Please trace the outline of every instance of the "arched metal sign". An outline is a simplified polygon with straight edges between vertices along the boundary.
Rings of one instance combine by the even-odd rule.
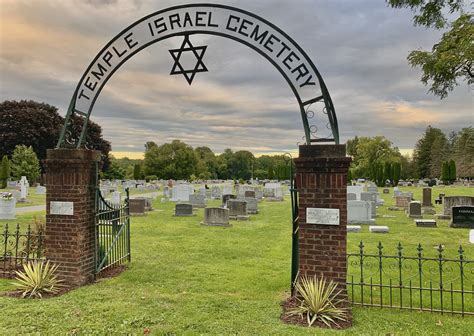
[[[143,49],[157,42],[176,36],[184,36],[183,42],[180,47],[170,50],[171,75],[182,75],[190,85],[199,73],[209,71],[204,62],[207,46],[193,44],[191,35],[200,34],[214,35],[228,38],[244,44],[256,51],[274,65],[289,84],[299,104],[304,130],[304,139],[307,144],[320,141],[333,141],[339,144],[339,136],[336,116],[330,95],[320,74],[308,56],[295,41],[275,25],[252,13],[233,7],[217,4],[191,4],[168,8],[149,15],[137,21],[125,29],[109,42],[93,60],[83,75],[72,97],[57,147],[75,147],[79,148],[83,145],[89,119],[96,101],[104,86],[114,73],[130,58]],[[327,115],[329,128],[333,138],[318,139],[315,125],[310,126],[308,119],[315,114],[308,109],[313,103],[324,103],[323,113]],[[80,116],[83,120],[80,138],[72,139],[73,115]],[[180,56],[189,52],[196,60],[194,67],[186,68],[180,63]]]

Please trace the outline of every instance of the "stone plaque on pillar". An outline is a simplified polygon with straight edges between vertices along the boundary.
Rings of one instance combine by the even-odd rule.
[[[314,276],[319,277],[324,276],[328,281],[333,280],[342,291],[341,295],[346,307],[350,307],[347,297],[346,279],[347,273],[346,247],[347,239],[347,174],[352,158],[346,156],[346,145],[301,145],[299,149],[299,157],[294,160],[296,168],[296,186],[298,193],[299,214],[298,225],[299,229],[298,246],[298,270],[300,276]]]

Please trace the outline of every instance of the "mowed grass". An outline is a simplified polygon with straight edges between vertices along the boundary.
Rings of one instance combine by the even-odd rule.
[[[156,210],[143,217],[132,217],[132,261],[127,271],[116,277],[77,289],[59,297],[42,300],[19,299],[0,297],[0,334],[42,334],[49,335],[64,334],[97,335],[114,334],[142,334],[146,328],[156,335],[206,334],[283,335],[345,334],[352,335],[420,334],[469,335],[474,329],[474,318],[438,314],[401,311],[397,309],[353,308],[354,326],[343,332],[286,325],[280,321],[281,301],[289,295],[291,244],[291,222],[290,203],[288,197],[285,202],[263,202],[259,204],[260,214],[251,216],[251,221],[234,222],[231,228],[200,226],[204,211],[199,209],[197,217],[173,218],[174,203],[161,204],[158,199],[154,204]],[[393,212],[386,209],[394,201],[386,194],[386,206],[379,209],[379,214],[394,214],[397,218],[377,218],[377,224],[390,226],[391,233],[384,235],[369,234],[366,227],[361,234],[348,234],[348,251],[357,252],[359,241],[363,240],[368,249],[374,250],[378,240],[382,241],[387,251],[396,251],[395,246],[400,240],[406,247],[406,253],[414,255],[417,250],[410,250],[420,242],[428,247],[443,243],[449,256],[455,257],[459,243],[464,244],[466,259],[474,259],[474,247],[467,243],[468,229],[450,229],[445,222],[435,229],[419,228],[401,212]],[[472,194],[471,189],[447,188],[434,190],[451,194]],[[10,280],[0,280],[0,291],[11,290]],[[415,198],[420,199],[421,188],[401,188],[416,192]]]

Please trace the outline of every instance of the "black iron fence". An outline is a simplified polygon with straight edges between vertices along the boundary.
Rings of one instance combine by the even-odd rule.
[[[10,229],[8,224],[5,224],[4,228],[0,234],[0,277],[11,277],[15,275],[15,271],[22,270],[23,265],[31,261],[44,259],[45,252],[44,243],[44,234],[42,230],[32,230],[29,225],[26,230],[21,231],[21,226],[17,223],[16,228]]]
[[[361,240],[358,253],[348,253],[348,287],[349,297],[354,305],[384,307],[445,313],[467,315],[474,315],[474,260],[466,260],[463,249],[460,245],[455,257],[446,258],[443,245],[437,246],[435,256],[425,256],[424,249],[420,243],[412,255],[407,255],[404,251],[404,247],[399,242],[395,253],[385,253],[383,244],[379,242],[374,253],[367,253]]]

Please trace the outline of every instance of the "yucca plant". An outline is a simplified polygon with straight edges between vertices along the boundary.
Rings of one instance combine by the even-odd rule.
[[[22,297],[37,297],[41,298],[43,294],[47,293],[56,294],[62,286],[61,280],[57,279],[55,273],[58,266],[53,264],[51,264],[49,260],[45,262],[43,261],[38,262],[36,261],[24,265],[24,271],[16,271],[15,282],[11,282],[22,292]]]
[[[295,287],[297,295],[296,297],[299,302],[299,306],[290,310],[288,313],[292,315],[306,316],[309,327],[312,326],[316,321],[320,321],[330,328],[332,323],[338,326],[337,321],[347,321],[347,308],[337,307],[344,301],[337,298],[341,291],[342,290],[337,291],[337,284],[331,280],[328,284],[325,278],[307,277],[305,276],[300,278]]]

